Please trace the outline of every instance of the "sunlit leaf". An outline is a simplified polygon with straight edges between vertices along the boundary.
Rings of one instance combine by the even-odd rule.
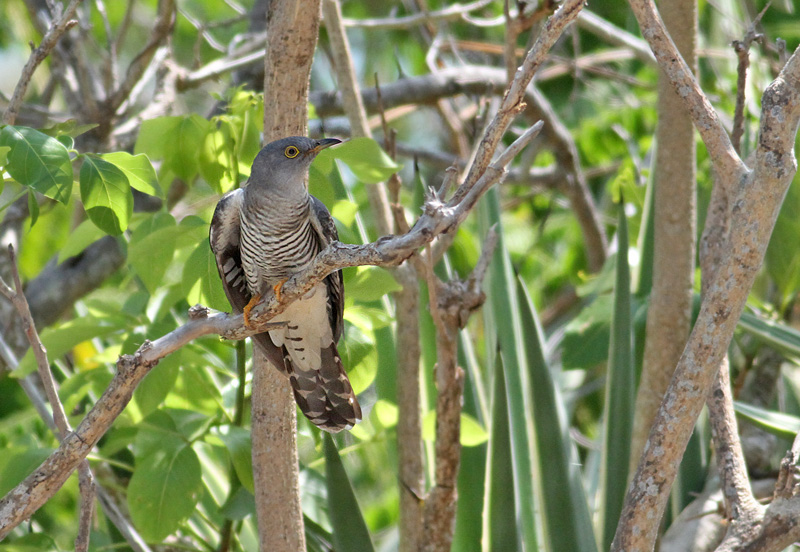
[[[189,304],[202,304],[217,310],[229,312],[231,308],[223,289],[214,257],[207,239],[200,242],[188,258],[184,267],[182,279],[182,285]]]
[[[345,163],[358,179],[363,182],[369,184],[381,182],[402,168],[402,166],[395,163],[383,150],[374,139],[363,137],[349,140],[333,148],[324,149],[318,156],[317,165],[319,170],[325,174],[329,174],[332,169],[331,161],[337,159]]]
[[[143,193],[163,198],[163,192],[158,183],[158,179],[155,170],[147,156],[143,154],[136,155],[132,155],[124,151],[101,154],[102,159],[118,167],[126,176],[131,187],[132,187]]]
[[[0,147],[8,147],[6,171],[18,182],[31,188],[65,205],[70,197],[73,182],[72,169],[68,151],[59,141],[36,130],[24,127],[17,127],[9,125],[0,130]]]
[[[87,155],[80,169],[80,184],[81,198],[88,216],[99,228],[112,235],[117,235],[126,230],[133,211],[133,198],[126,174],[114,165],[97,156]]]

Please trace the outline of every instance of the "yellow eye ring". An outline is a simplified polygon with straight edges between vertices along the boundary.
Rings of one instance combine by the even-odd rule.
[[[284,153],[286,157],[291,159],[297,157],[300,153],[298,148],[294,146],[289,146],[285,149]]]

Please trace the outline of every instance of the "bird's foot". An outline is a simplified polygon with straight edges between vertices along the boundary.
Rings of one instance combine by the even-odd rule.
[[[243,312],[245,327],[247,328],[251,328],[250,315],[251,310],[261,301],[262,297],[259,293],[258,295],[253,296],[246,306],[244,307]]]
[[[281,300],[281,291],[282,287],[288,280],[288,278],[282,280],[273,286],[274,293],[275,293],[276,299],[279,303]]]

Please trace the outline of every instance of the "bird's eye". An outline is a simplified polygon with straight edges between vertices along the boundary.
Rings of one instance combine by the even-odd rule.
[[[286,157],[291,159],[297,157],[300,153],[298,148],[294,146],[289,146],[285,149],[284,153]]]

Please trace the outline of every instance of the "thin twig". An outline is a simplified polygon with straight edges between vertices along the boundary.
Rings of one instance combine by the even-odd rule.
[[[431,22],[442,22],[458,20],[471,12],[476,11],[491,4],[493,0],[479,0],[468,4],[454,4],[440,10],[418,13],[406,16],[385,18],[363,19],[342,19],[344,26],[349,27],[356,27],[374,30],[380,30],[403,29]],[[325,20],[326,27],[329,22]]]
[[[747,71],[750,65],[749,52],[751,46],[754,41],[763,41],[763,35],[755,31],[755,28],[771,4],[769,2],[751,24],[742,40],[736,40],[731,43],[738,58],[737,71],[737,88],[733,127],[731,139],[734,148],[737,153],[741,155],[741,141],[744,131],[744,111],[746,91]]]
[[[3,123],[9,125],[14,123],[31,79],[36,69],[45,59],[65,32],[77,24],[73,17],[81,0],[72,0],[58,19],[53,21],[38,47],[34,49],[24,67],[5,112],[3,116]]]
[[[9,245],[8,252],[14,283],[13,291],[0,276],[0,292],[12,302],[17,310],[22,320],[23,327],[37,362],[38,372],[52,409],[54,422],[58,431],[57,436],[61,442],[71,430],[71,428],[56,389],[56,384],[51,372],[46,350],[37,332],[29,306],[24,294],[15,253],[13,246]],[[84,459],[79,465],[80,509],[78,531],[75,541],[75,549],[81,552],[88,550],[95,492],[93,477],[88,461]]]

